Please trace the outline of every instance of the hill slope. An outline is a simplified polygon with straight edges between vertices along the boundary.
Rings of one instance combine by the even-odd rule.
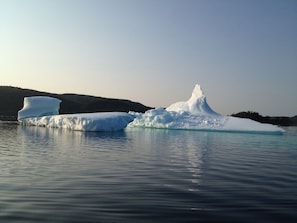
[[[0,86],[0,120],[17,120],[17,113],[23,106],[23,101],[24,97],[35,96],[49,96],[57,98],[62,100],[60,111],[61,114],[81,113],[90,112],[96,112],[119,111],[126,112],[130,111],[143,112],[151,108],[140,103],[122,99],[113,99],[86,95],[72,94],[55,94],[46,92],[42,92],[29,89],[24,89],[15,87],[5,86]]]
[[[242,118],[246,118],[251,119],[257,121],[261,123],[266,123],[283,126],[297,126],[297,116],[289,117],[275,117],[263,116],[256,112],[246,111],[248,112],[241,112],[234,114],[230,115],[232,116]]]

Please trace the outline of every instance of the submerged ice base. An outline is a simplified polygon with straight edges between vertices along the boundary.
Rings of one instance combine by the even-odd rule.
[[[207,103],[206,98],[201,89],[200,85],[196,85],[189,100],[184,102],[178,102],[171,105],[165,109],[163,108],[158,108],[149,110],[143,114],[131,112],[129,113],[135,116],[135,120],[128,125],[131,127],[162,128],[171,129],[205,130],[221,131],[260,132],[278,133],[280,134],[284,132],[284,130],[277,126],[269,124],[264,124],[248,119],[239,118],[222,115],[213,111]]]
[[[26,125],[41,126],[45,127],[58,128],[62,128],[71,130],[88,131],[116,131],[124,129],[134,118],[133,116],[127,113],[123,112],[102,112],[92,113],[70,114],[59,115],[60,100],[55,98],[42,96],[37,96],[33,97],[26,97],[24,100],[24,105],[23,109],[18,112],[18,120],[21,124]]]

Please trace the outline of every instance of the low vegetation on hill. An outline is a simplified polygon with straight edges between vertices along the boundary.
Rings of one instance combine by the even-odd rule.
[[[15,87],[5,86],[0,86],[0,120],[17,120],[17,112],[23,107],[23,103],[24,97],[37,96],[48,96],[57,98],[62,101],[60,108],[60,113],[63,114],[84,113],[91,112],[108,112],[113,111],[130,112],[128,111],[144,112],[151,108],[140,103],[122,99],[115,99],[75,94],[54,94],[46,92],[42,92],[29,89],[24,89]]]
[[[246,118],[251,119],[257,121],[261,123],[267,123],[282,126],[297,126],[297,116],[291,117],[275,117],[263,116],[256,112],[248,111],[246,112],[241,112],[234,114],[230,115],[235,117]]]

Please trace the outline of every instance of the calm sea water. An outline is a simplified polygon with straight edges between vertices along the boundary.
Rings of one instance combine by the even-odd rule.
[[[285,135],[270,135],[168,130],[129,128],[122,132],[92,133],[22,126],[16,124],[1,122],[0,127],[0,222],[202,222],[297,222],[297,128],[287,128]]]

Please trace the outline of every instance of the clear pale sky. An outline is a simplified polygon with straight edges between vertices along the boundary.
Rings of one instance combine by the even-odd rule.
[[[189,99],[196,83],[200,83],[210,106],[219,113],[226,114],[249,110],[258,112],[263,115],[290,116],[297,115],[297,0],[291,0],[118,0],[6,0],[0,0],[0,85],[13,86],[55,93],[78,93],[106,97],[127,99],[155,107],[166,107],[175,102]]]

